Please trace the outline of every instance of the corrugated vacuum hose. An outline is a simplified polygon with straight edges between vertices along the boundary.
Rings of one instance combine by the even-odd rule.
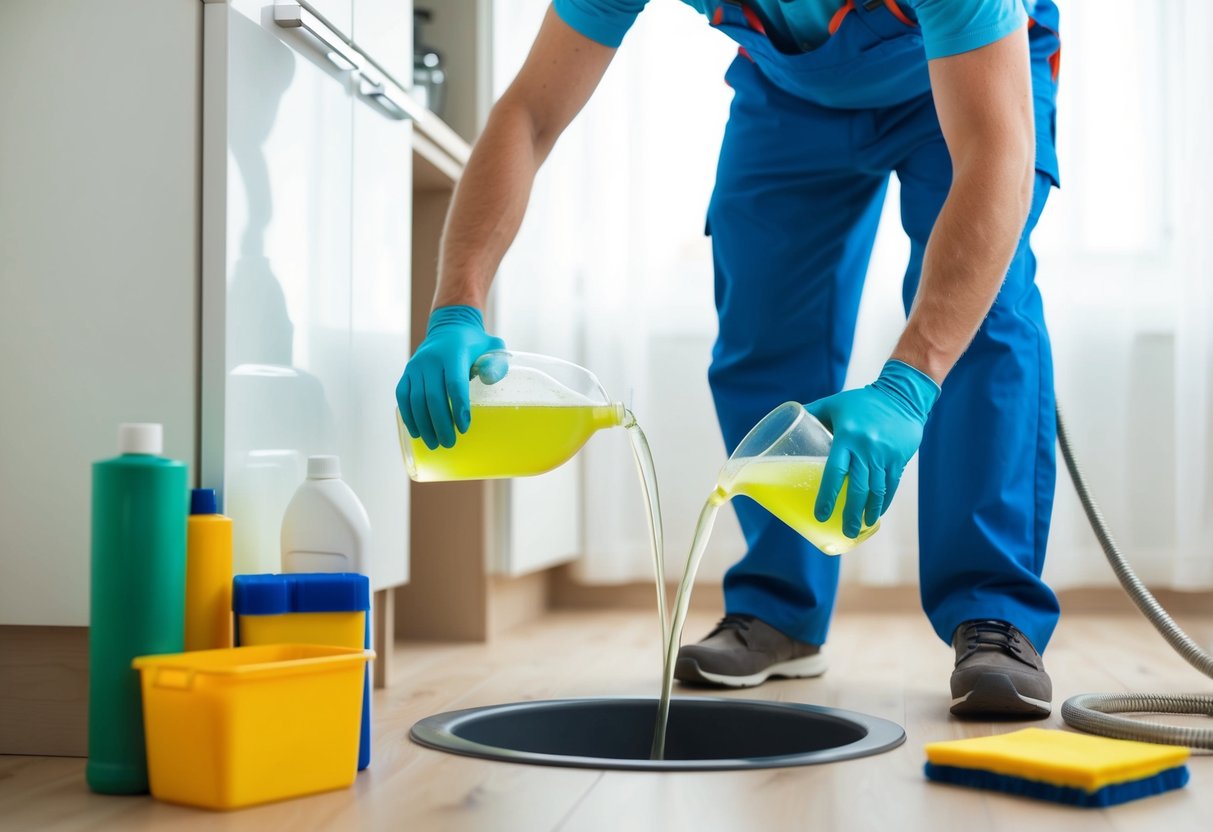
[[[1061,712],[1063,720],[1073,728],[1114,738],[1188,746],[1194,748],[1213,749],[1213,728],[1196,728],[1167,725],[1116,715],[1126,713],[1177,714],[1213,716],[1213,694],[1081,694],[1066,699]],[[1061,412],[1059,407],[1056,412],[1058,439],[1064,460],[1091,527],[1120,583],[1137,607],[1173,648],[1191,665],[1206,676],[1213,678],[1213,657],[1181,629],[1137,576],[1117,546],[1077,464]]]

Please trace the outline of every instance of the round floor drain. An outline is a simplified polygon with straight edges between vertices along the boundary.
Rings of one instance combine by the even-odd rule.
[[[881,753],[901,745],[906,738],[903,728],[887,720],[846,710],[796,703],[699,697],[672,700],[665,761],[648,760],[657,706],[654,698],[609,698],[533,701],[455,711],[427,717],[414,725],[410,737],[420,744],[451,753],[517,763],[573,767],[644,770],[720,770],[796,766],[834,762]]]

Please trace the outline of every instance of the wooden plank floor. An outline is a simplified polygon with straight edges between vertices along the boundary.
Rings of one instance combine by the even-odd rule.
[[[0,830],[346,830],[713,830],[794,829],[959,832],[1040,830],[1209,830],[1213,810],[1213,754],[1192,759],[1192,783],[1183,791],[1103,811],[1080,810],[926,783],[921,772],[923,742],[1003,731],[1017,726],[954,722],[946,713],[950,651],[937,641],[921,615],[844,615],[836,621],[828,649],[832,668],[822,679],[773,682],[761,688],[723,695],[820,703],[869,712],[904,724],[909,742],[885,755],[826,766],[744,772],[659,774],[570,770],[502,764],[447,755],[413,745],[406,736],[413,721],[437,711],[501,702],[562,696],[651,695],[656,689],[659,659],[653,617],[633,612],[561,612],[515,630],[490,645],[400,645],[394,686],[376,694],[374,761],[352,789],[226,814],[216,814],[166,805],[150,799],[90,795],[83,783],[83,759],[0,756]],[[1057,703],[1075,692],[1133,690],[1171,692],[1213,689],[1213,685],[1183,663],[1141,619],[1128,616],[1073,616],[1065,618],[1046,657],[1055,685]],[[1213,642],[1213,617],[1182,622],[1206,645]],[[698,638],[712,623],[702,615],[690,622],[689,637]],[[1044,725],[1061,725],[1056,715]]]

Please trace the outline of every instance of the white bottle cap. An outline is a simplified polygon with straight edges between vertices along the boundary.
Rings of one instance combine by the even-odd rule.
[[[334,455],[316,455],[308,457],[307,475],[309,479],[340,479],[340,468],[339,457]]]
[[[163,428],[161,424],[155,423],[124,423],[119,425],[119,434],[118,441],[120,454],[137,454],[158,455],[163,452]]]

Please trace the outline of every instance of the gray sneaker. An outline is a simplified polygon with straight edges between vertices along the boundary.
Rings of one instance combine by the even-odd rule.
[[[794,640],[755,617],[747,615],[726,615],[711,633],[697,644],[680,648],[675,667],[675,677],[684,683],[734,687],[746,687],[758,685],[772,677],[817,677],[826,671],[826,663],[819,646]]]
[[[1026,637],[1010,623],[997,620],[975,620],[962,623],[953,634],[953,645],[956,655],[955,669],[951,677],[951,714],[963,717],[995,717],[1044,718],[1051,713],[1052,686],[1040,655]]]

